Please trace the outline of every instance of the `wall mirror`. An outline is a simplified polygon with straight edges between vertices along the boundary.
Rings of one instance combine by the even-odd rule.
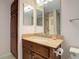
[[[43,7],[44,5],[44,26],[45,24],[44,28],[44,32],[47,34],[51,34],[49,35],[56,34],[60,34],[60,0],[45,0],[44,3]]]
[[[33,11],[34,8],[30,5],[28,4],[24,4],[24,11],[23,15],[24,19],[23,17],[24,21],[23,19],[23,24],[28,26],[32,26],[34,22],[32,21],[34,20]]]
[[[27,4],[28,2],[30,4],[30,8],[27,8],[31,11],[26,10],[29,12],[25,12],[24,10],[24,24],[27,25],[34,25],[35,27],[35,30],[40,30],[42,27],[43,32],[49,35],[58,34],[60,34],[60,18],[61,14],[60,10],[61,12],[60,4],[60,0],[27,0],[29,1],[25,0]],[[36,29],[36,27],[38,27],[39,26],[43,26],[38,29]],[[24,5],[24,9],[26,6],[28,5]],[[24,4],[25,4],[25,3],[24,2]]]
[[[42,10],[38,9],[36,10],[37,12],[36,11],[37,15],[37,26],[42,26],[43,24],[42,19],[43,21],[43,16],[42,12],[43,14]]]

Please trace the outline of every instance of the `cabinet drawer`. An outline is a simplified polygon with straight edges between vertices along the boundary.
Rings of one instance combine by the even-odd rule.
[[[32,48],[33,52],[34,52],[41,55],[42,56],[48,58],[49,56],[49,48],[36,44],[32,44]]]
[[[37,54],[33,53],[32,59],[47,59],[45,58],[44,58]]]

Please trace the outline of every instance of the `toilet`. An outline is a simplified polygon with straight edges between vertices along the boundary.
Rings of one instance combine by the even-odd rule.
[[[77,48],[71,47],[69,51],[70,51],[70,58],[68,59],[79,59],[79,48]]]

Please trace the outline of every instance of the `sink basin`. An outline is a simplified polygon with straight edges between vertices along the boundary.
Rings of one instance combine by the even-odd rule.
[[[47,40],[49,38],[45,37],[37,36],[33,36],[29,38],[34,39],[36,39],[41,40],[39,39],[43,40]]]

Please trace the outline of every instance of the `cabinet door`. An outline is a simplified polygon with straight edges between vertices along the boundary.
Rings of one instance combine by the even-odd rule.
[[[35,53],[33,53],[32,59],[47,59]]]
[[[22,45],[23,49],[23,59],[32,59],[32,54],[31,47],[31,43],[25,40],[22,40],[22,43],[23,47]]]
[[[26,51],[26,49],[23,49],[23,59],[32,59],[32,52],[30,50]]]
[[[49,48],[43,46],[38,44],[34,44],[33,42],[32,47],[32,51],[43,56],[43,57],[48,58],[49,56]]]

